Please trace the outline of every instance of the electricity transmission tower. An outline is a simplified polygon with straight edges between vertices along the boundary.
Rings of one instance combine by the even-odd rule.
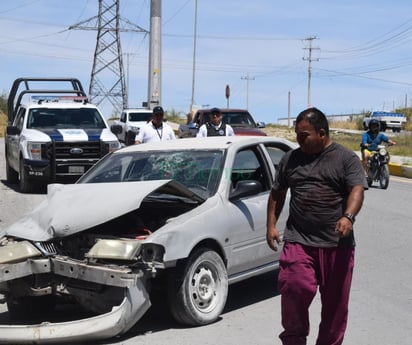
[[[89,90],[89,98],[92,103],[99,105],[104,101],[109,101],[112,105],[116,114],[120,114],[121,110],[128,107],[128,91],[126,85],[120,38],[120,32],[142,32],[148,35],[148,31],[136,25],[125,19],[121,18],[119,8],[120,0],[98,0],[99,4],[98,15],[85,20],[69,27],[69,29],[86,30],[97,30],[97,37],[92,69]],[[121,22],[125,23],[127,27],[121,29]]]

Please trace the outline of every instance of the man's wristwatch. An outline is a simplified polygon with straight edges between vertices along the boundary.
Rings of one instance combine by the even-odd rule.
[[[344,217],[351,221],[352,225],[355,221],[355,216],[353,214],[349,213],[346,213],[342,216]]]

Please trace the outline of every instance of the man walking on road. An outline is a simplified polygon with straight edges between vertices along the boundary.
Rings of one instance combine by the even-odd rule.
[[[281,239],[276,223],[285,201],[288,188],[291,192],[290,209],[283,240],[284,244],[280,258],[280,269],[278,279],[278,287],[281,295],[282,323],[284,330],[279,336],[284,345],[305,345],[309,330],[309,307],[316,294],[318,285],[322,304],[321,319],[316,345],[342,345],[347,323],[349,298],[354,262],[354,250],[355,244],[353,230],[355,219],[363,204],[364,192],[367,186],[361,162],[355,153],[332,141],[329,136],[329,126],[325,115],[316,108],[310,108],[301,112],[296,119],[295,132],[300,147],[285,154],[280,162],[268,201],[267,226],[267,240],[269,247],[276,251]]]

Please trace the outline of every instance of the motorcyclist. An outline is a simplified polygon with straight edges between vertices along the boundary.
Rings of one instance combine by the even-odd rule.
[[[369,158],[374,152],[378,151],[378,146],[383,142],[387,143],[391,145],[395,145],[396,143],[388,138],[385,134],[380,132],[380,122],[376,119],[372,119],[369,121],[368,128],[369,128],[362,136],[361,146],[362,162],[364,168],[366,173],[367,167],[367,163]]]

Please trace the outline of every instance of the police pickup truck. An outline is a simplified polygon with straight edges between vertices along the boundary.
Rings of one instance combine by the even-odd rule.
[[[9,183],[19,183],[20,191],[24,193],[31,192],[35,186],[44,186],[50,182],[67,179],[74,180],[81,176],[101,158],[109,152],[120,148],[120,144],[117,138],[111,131],[106,121],[96,106],[89,103],[87,97],[79,80],[71,78],[20,78],[15,80],[11,89],[8,100],[8,125],[6,129],[5,142],[6,176]]]

